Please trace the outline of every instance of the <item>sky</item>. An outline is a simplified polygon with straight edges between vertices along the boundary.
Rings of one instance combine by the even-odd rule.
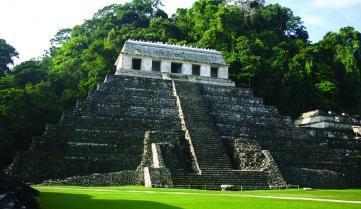
[[[86,19],[90,19],[95,12],[107,5],[124,3],[130,0],[0,0],[0,38],[5,39],[10,45],[14,46],[19,53],[19,58],[16,63],[41,56],[50,47],[50,39],[55,35],[57,31],[63,28],[71,28],[76,25],[81,23]],[[301,17],[309,33],[311,42],[317,42],[329,31],[338,31],[341,27],[352,26],[361,32],[361,0],[266,0],[267,3],[278,3],[293,10],[294,15]],[[163,0],[164,10],[170,15],[174,13],[177,8],[190,8],[195,0]]]
[[[361,32],[361,0],[270,0],[267,2],[278,3],[293,10],[294,15],[301,17],[309,33],[310,39],[312,42],[316,42],[322,39],[325,34],[330,31],[335,32],[339,31],[340,27],[352,26],[357,30]]]

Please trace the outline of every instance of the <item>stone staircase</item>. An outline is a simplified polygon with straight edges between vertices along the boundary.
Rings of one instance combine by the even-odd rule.
[[[226,153],[215,126],[214,122],[210,116],[208,107],[204,102],[200,94],[196,83],[178,81],[174,81],[175,85],[176,91],[180,99],[180,104],[183,112],[184,121],[189,133],[194,151],[200,171],[200,173],[188,172],[182,169],[171,169],[172,175],[173,185],[177,186],[188,186],[194,188],[220,189],[220,185],[225,184],[229,184],[234,185],[236,189],[251,187],[269,188],[268,177],[266,173],[262,171],[249,171],[233,170],[229,157]]]
[[[213,122],[209,116],[208,107],[204,104],[202,99],[199,94],[198,89],[195,83],[176,81],[175,84],[178,94],[180,98],[181,105],[184,113],[184,118],[191,137],[199,165],[200,169],[202,170],[206,169],[210,170],[214,169],[217,170],[232,169],[228,156],[224,152],[223,148]]]

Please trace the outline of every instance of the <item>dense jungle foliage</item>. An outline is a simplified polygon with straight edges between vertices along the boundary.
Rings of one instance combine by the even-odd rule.
[[[41,59],[26,61],[9,70],[8,66],[17,55],[16,50],[0,38],[0,167],[5,168],[12,160],[16,151],[27,149],[34,135],[41,135],[47,123],[57,123],[62,111],[72,108],[77,99],[81,99],[109,74],[115,73],[114,62],[124,42],[129,39],[156,41],[215,49],[223,52],[227,61],[230,65],[230,77],[239,86],[252,88],[257,96],[262,97],[266,104],[277,106],[281,113],[295,117],[302,112],[315,109],[322,109],[357,114],[361,114],[361,34],[351,27],[342,28],[336,33],[327,33],[319,43],[311,43],[308,39],[308,33],[300,18],[293,15],[292,11],[278,4],[266,4],[261,0],[198,0],[190,9],[179,9],[170,17],[162,10],[160,0],[135,0],[122,5],[110,5],[98,11],[92,18],[73,28],[60,30],[51,41],[51,47]]]

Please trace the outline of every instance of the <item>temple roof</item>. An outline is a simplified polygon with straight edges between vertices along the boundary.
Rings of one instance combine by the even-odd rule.
[[[157,43],[151,42],[137,41],[131,40],[127,40],[122,49],[122,53],[131,55],[144,56],[161,59],[167,59],[184,61],[197,62],[207,63],[221,65],[227,65],[225,61],[221,52],[213,50],[189,47],[186,46],[172,45],[156,42]]]

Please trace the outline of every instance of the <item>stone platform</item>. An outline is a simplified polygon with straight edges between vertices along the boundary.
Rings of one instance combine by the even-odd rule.
[[[48,126],[43,136],[35,138],[29,150],[18,154],[10,171],[29,182],[39,183],[45,180],[54,179],[66,184],[95,185],[121,185],[138,184],[167,187],[186,186],[197,188],[220,189],[220,185],[234,185],[234,189],[245,188],[278,188],[293,184],[310,187],[335,187],[344,188],[360,185],[360,166],[347,152],[352,152],[349,145],[341,150],[334,147],[323,138],[307,129],[297,128],[289,117],[281,116],[274,107],[264,105],[262,99],[254,97],[251,89],[235,88],[233,82],[223,79],[214,79],[192,76],[158,73],[147,73],[128,70],[116,76],[108,76],[104,83],[83,101],[79,101],[73,111],[64,113],[58,124]],[[357,156],[356,150],[352,156]]]

